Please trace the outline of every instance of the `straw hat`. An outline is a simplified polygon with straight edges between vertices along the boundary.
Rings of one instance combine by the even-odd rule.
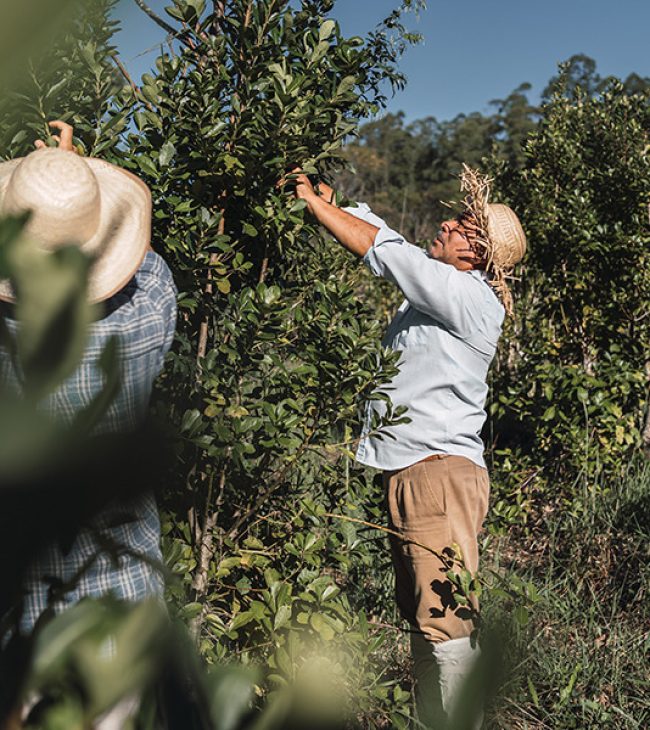
[[[468,193],[463,201],[466,212],[472,216],[479,229],[476,241],[486,251],[487,269],[492,275],[491,283],[500,297],[508,314],[513,315],[513,299],[506,280],[511,279],[514,266],[522,260],[526,252],[526,237],[517,215],[508,206],[489,202],[492,179],[464,164],[461,176],[461,191]]]
[[[107,299],[125,286],[139,268],[150,242],[151,228],[151,194],[146,184],[134,175],[99,159],[81,157],[71,152],[55,148],[45,148],[33,152],[27,156],[0,164],[0,214],[17,214],[28,210],[33,212],[25,230],[45,251],[52,251],[65,245],[75,244],[94,259],[90,271],[88,297],[93,302]],[[14,301],[14,292],[8,280],[0,281],[0,300]]]

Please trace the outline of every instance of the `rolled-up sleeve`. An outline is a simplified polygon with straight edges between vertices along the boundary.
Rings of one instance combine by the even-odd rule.
[[[461,337],[469,335],[481,320],[483,304],[483,285],[467,272],[463,272],[450,265],[434,260],[422,249],[409,243],[398,233],[390,228],[364,205],[348,211],[358,210],[362,213],[356,217],[362,217],[380,228],[373,244],[362,260],[374,275],[389,280],[399,287],[411,306],[432,318]]]
[[[379,228],[388,227],[384,220],[374,213],[366,203],[355,203],[355,206],[348,206],[341,209],[346,212]]]

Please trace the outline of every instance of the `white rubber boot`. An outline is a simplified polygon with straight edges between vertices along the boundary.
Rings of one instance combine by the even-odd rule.
[[[470,674],[480,653],[478,647],[472,648],[469,637],[437,643],[428,642],[421,634],[412,634],[411,648],[414,661],[415,693],[417,716],[422,726],[436,730],[445,730],[454,711],[465,681]],[[480,730],[483,723],[482,710],[471,730]],[[449,730],[461,730],[455,728]]]

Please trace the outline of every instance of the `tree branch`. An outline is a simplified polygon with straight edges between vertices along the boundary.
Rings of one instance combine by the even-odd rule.
[[[111,57],[116,66],[127,81],[136,96],[136,98],[140,91],[140,87],[135,84],[132,78],[126,68],[115,54]],[[142,97],[139,97],[144,103],[149,110],[153,112],[153,107],[150,102]]]
[[[166,32],[175,36],[178,35],[178,30],[176,29],[161,18],[142,0],[134,0],[138,7],[144,12],[158,25],[166,31]]]
[[[123,76],[127,81],[131,87],[136,94],[139,90],[132,78],[125,67],[116,55],[113,55],[112,58],[113,61]]]

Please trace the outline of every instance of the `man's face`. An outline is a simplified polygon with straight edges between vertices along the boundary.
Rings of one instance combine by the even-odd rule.
[[[433,243],[428,245],[427,249],[431,258],[453,266],[459,270],[464,271],[484,268],[485,261],[480,252],[480,247],[475,244],[475,236],[477,228],[472,219],[466,216],[460,216],[455,219],[451,219],[443,222]]]

